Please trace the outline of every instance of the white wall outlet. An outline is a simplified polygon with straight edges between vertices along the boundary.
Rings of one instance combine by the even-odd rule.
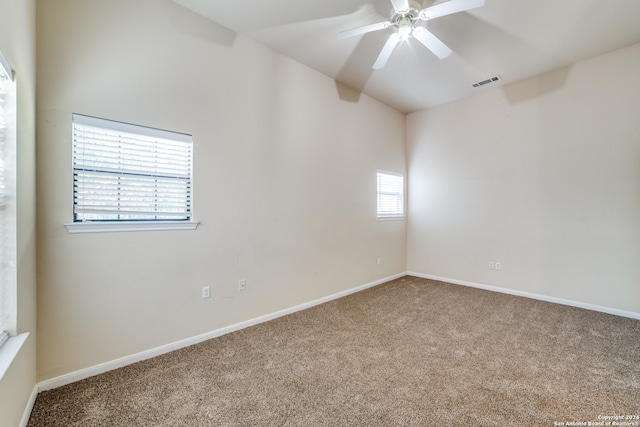
[[[238,290],[241,291],[245,291],[246,289],[246,280],[244,279],[240,279],[238,283]]]
[[[206,286],[202,287],[202,297],[203,299],[210,298],[210,286]]]
[[[491,270],[495,269],[495,263],[493,262],[489,262],[489,269]]]
[[[501,262],[495,262],[495,269],[497,270],[501,270]]]
[[[376,263],[377,266],[380,266],[381,264],[381,258],[377,258]]]

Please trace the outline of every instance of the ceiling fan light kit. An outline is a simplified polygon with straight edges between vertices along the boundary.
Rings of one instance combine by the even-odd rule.
[[[421,8],[420,4],[415,1],[403,0],[391,0],[392,8],[390,15],[390,20],[343,31],[337,34],[337,39],[342,39],[385,29],[393,27],[395,31],[388,38],[373,66],[374,69],[380,69],[384,67],[397,45],[402,41],[406,40],[412,36],[439,58],[444,59],[452,53],[451,49],[426,28],[426,21],[440,17],[484,6],[485,0],[451,0],[425,8]]]

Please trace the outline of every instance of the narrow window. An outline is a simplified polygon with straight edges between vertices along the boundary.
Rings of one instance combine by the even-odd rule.
[[[377,176],[377,219],[384,219],[404,218],[404,182],[403,175],[390,172],[378,171]]]
[[[73,174],[74,178],[73,217],[74,222],[191,221],[192,214],[192,136],[184,134],[74,114],[73,119]]]
[[[16,309],[17,305],[16,247],[17,241],[16,214],[16,86],[13,73],[7,61],[0,51],[0,347],[10,335],[15,334],[16,321],[17,317]]]

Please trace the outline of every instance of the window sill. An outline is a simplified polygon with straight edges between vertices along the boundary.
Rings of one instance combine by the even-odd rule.
[[[407,218],[404,216],[390,216],[388,217],[376,217],[377,221],[393,221],[404,220]]]
[[[64,225],[69,233],[91,233],[112,232],[135,231],[179,230],[195,230],[200,223],[196,221],[175,222],[173,221],[159,221],[139,222],[134,221],[130,222],[125,222],[103,223],[98,222],[70,223]]]
[[[28,337],[29,333],[24,333],[18,336],[10,338],[4,343],[0,349],[0,379],[1,381],[5,374],[9,369],[12,363],[22,347]]]

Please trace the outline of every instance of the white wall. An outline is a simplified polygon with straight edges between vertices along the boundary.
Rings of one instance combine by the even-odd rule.
[[[36,275],[35,162],[35,55],[35,0],[0,0],[0,49],[8,58],[17,73],[17,94],[18,98],[17,121],[17,256],[17,334],[29,333],[29,336],[0,383],[0,426],[15,426],[19,423],[36,382]]]
[[[406,265],[405,221],[375,221],[375,169],[405,172],[405,120],[402,114],[363,95],[351,102],[341,100],[334,81],[167,1],[149,0],[128,1],[44,0],[38,2],[38,281],[38,378],[44,380],[206,332],[404,272]],[[201,222],[196,231],[141,232],[69,235],[63,224],[72,219],[71,120],[72,112],[193,134],[195,142],[195,218]],[[212,299],[200,299],[200,287],[211,284]],[[248,291],[240,293],[236,290],[238,279],[247,279]]]
[[[407,116],[409,185],[408,270],[417,273],[494,286],[626,311],[640,313],[640,123],[638,116],[640,61],[640,45],[635,45],[497,90],[489,90],[471,98]],[[502,271],[489,271],[489,261],[502,261]]]

